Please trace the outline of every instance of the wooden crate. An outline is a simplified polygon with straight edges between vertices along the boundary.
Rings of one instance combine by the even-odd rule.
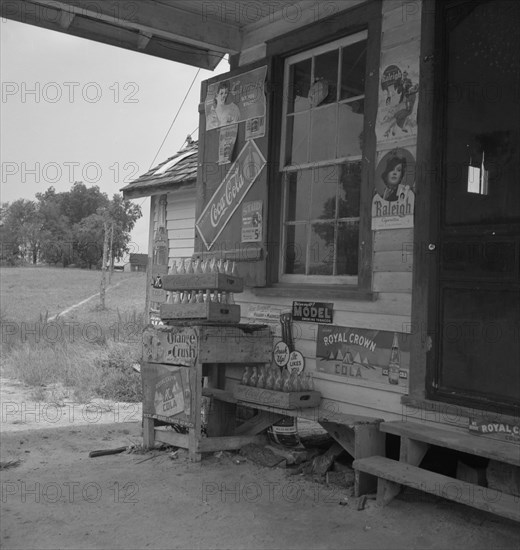
[[[148,327],[143,331],[143,360],[152,363],[194,366],[197,362],[204,363],[232,363],[254,364],[270,363],[272,356],[272,337],[269,327],[256,325],[202,325],[188,326],[184,325]]]
[[[218,323],[239,323],[241,315],[240,306],[235,304],[227,304],[210,301],[208,302],[189,304],[161,304],[160,309],[160,316],[162,320],[167,321],[190,320],[203,320]]]
[[[241,385],[236,385],[233,390],[233,395],[237,400],[251,403],[255,403],[279,409],[295,409],[317,407],[321,400],[321,396],[320,392],[314,391],[290,392],[282,392]]]
[[[205,291],[207,289],[214,290],[237,293],[243,292],[243,279],[239,277],[217,272],[218,273],[195,274],[196,273],[186,274],[176,274],[166,275],[162,277],[162,283],[163,289],[168,291],[199,290]]]

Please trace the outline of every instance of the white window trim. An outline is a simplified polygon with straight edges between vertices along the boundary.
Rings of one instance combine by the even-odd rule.
[[[317,47],[309,49],[286,58],[284,64],[284,87],[285,91],[282,112],[282,127],[280,149],[280,171],[285,174],[307,168],[326,166],[358,161],[362,159],[362,155],[354,155],[346,157],[289,165],[285,165],[288,106],[288,87],[290,66],[303,60],[368,39],[368,31],[364,30]],[[321,285],[345,285],[354,286],[358,284],[359,279],[358,275],[342,275],[328,276],[293,274],[284,274],[285,260],[284,250],[286,246],[285,235],[286,222],[285,217],[287,202],[286,184],[282,181],[282,204],[280,230],[280,241],[282,245],[279,250],[279,282],[283,283]],[[366,97],[365,94],[337,101],[341,104],[353,102]],[[307,254],[310,245],[307,241]],[[339,81],[342,74],[338,74]]]

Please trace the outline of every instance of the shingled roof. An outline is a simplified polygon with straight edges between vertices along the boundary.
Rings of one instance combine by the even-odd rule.
[[[136,179],[124,187],[119,190],[123,192],[124,198],[131,199],[149,196],[159,193],[163,193],[181,188],[191,187],[195,187],[197,175],[198,153],[198,142],[192,142],[183,149]]]

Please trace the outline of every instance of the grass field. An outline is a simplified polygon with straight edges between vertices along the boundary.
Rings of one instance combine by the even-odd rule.
[[[100,310],[99,290],[101,275],[99,271],[39,267],[35,268],[0,268],[0,286],[2,357],[0,364],[2,374],[38,388],[59,384],[73,389],[77,398],[83,401],[95,396],[121,400],[141,400],[140,376],[131,368],[140,356],[140,336],[144,322],[145,288],[146,276],[141,273],[115,273],[106,293],[106,309]],[[45,390],[38,389],[35,395],[45,398]],[[79,306],[74,306],[90,297],[92,298]],[[62,313],[72,307],[67,313]]]

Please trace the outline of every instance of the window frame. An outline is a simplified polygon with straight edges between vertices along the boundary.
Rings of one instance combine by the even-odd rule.
[[[372,290],[372,249],[373,233],[371,227],[371,206],[376,155],[376,137],[374,131],[378,105],[382,7],[378,0],[373,0],[338,13],[328,19],[307,26],[267,42],[266,55],[273,60],[273,76],[270,86],[272,110],[270,114],[272,122],[270,141],[269,194],[268,213],[269,217],[267,283],[272,289],[256,290],[261,292],[296,296],[299,292],[313,290],[313,294],[333,294],[347,298],[369,300],[374,299],[375,294]],[[282,182],[283,170],[281,152],[283,100],[284,94],[284,73],[285,59],[293,56],[356,34],[361,31],[367,31],[367,50],[365,79],[364,146],[360,195],[359,247],[357,284],[339,280],[323,282],[323,278],[332,279],[336,277],[327,276],[313,281],[313,275],[304,275],[304,281],[285,282],[281,280],[282,193]]]
[[[311,81],[313,80],[315,67],[315,59],[320,55],[331,52],[341,52],[343,48],[364,41],[368,44],[368,30],[363,30],[314,47],[284,58],[284,98],[282,112],[282,127],[280,143],[280,162],[282,194],[282,208],[280,224],[280,235],[279,282],[286,283],[339,285],[343,284],[354,286],[358,284],[358,275],[338,275],[290,274],[284,272],[285,267],[286,231],[288,226],[306,226],[307,230],[315,224],[325,221],[310,218],[304,221],[287,222],[286,216],[288,201],[288,183],[287,179],[289,174],[301,174],[307,169],[319,169],[331,167],[339,168],[343,165],[362,161],[363,154],[345,156],[313,161],[309,161],[298,163],[284,163],[287,156],[287,131],[289,116],[295,117],[299,115],[299,111],[288,112],[290,72],[291,67],[302,61],[311,60]],[[313,114],[334,105],[338,106],[353,103],[361,99],[365,101],[366,97],[364,93],[359,95],[341,99],[341,79],[342,57],[339,53],[337,80],[338,87],[335,101],[309,109],[309,125],[312,126]],[[335,224],[355,222],[359,226],[360,216],[354,216],[339,218],[338,213],[334,219]],[[306,271],[309,267],[312,244],[307,234],[306,255]],[[311,136],[310,130],[307,137],[307,156],[310,156]],[[337,245],[338,235],[335,235],[333,246],[335,259],[337,256]],[[336,133],[335,145],[336,153],[338,148],[338,138],[340,130],[338,126]],[[335,195],[338,199],[338,188]],[[359,258],[357,269],[359,273]]]

